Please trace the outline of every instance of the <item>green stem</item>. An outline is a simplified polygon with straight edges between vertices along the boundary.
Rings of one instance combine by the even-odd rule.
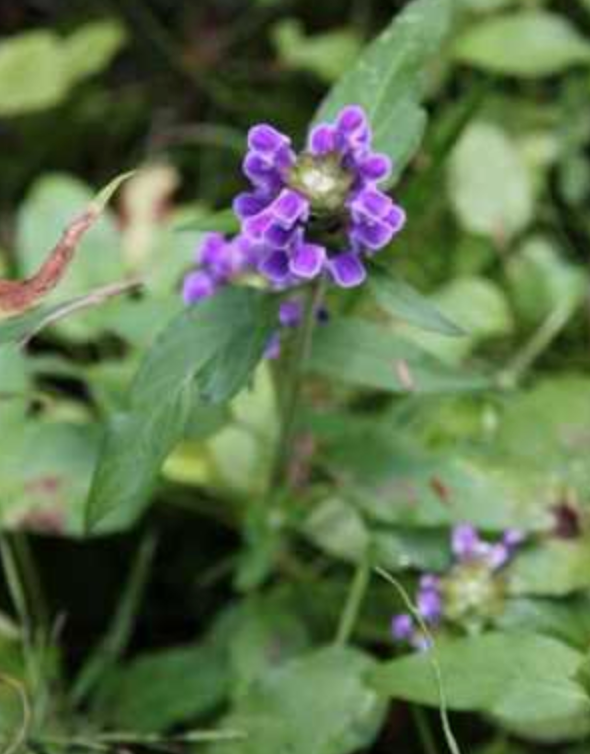
[[[271,479],[271,493],[279,486],[286,481],[296,433],[297,421],[297,411],[301,395],[305,370],[311,349],[314,328],[316,321],[316,313],[321,303],[324,290],[323,281],[318,281],[307,294],[304,311],[303,320],[297,331],[286,376],[287,384],[284,395],[282,427],[275,463]]]
[[[527,343],[517,353],[499,377],[499,381],[502,386],[509,387],[515,386],[523,375],[550,344],[563,328],[571,315],[570,307],[557,307],[547,317],[533,334]]]
[[[368,559],[365,555],[359,562],[357,566],[341,616],[335,640],[335,645],[342,646],[346,645],[349,641],[353,632],[370,580],[370,568]]]

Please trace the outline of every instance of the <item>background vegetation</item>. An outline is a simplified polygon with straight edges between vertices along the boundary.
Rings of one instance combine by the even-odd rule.
[[[395,114],[387,148],[397,159],[396,198],[408,211],[408,228],[379,259],[389,272],[358,291],[330,294],[331,323],[317,331],[287,488],[271,511],[263,506],[280,422],[272,366],[261,364],[253,383],[227,404],[195,404],[167,440],[173,373],[188,369],[180,360],[193,331],[179,330],[176,357],[159,373],[153,340],[182,309],[179,288],[202,232],[233,228],[227,206],[243,185],[240,169],[248,127],[270,121],[301,143],[318,104],[372,40],[409,4],[385,0],[199,0],[24,0],[0,5],[0,278],[25,277],[36,269],[65,227],[114,176],[139,167],[84,240],[63,282],[31,319],[0,322],[0,516],[3,574],[0,578],[0,746],[11,752],[203,750],[216,754],[328,754],[445,751],[438,715],[442,693],[433,679],[432,653],[408,653],[390,637],[390,616],[406,608],[397,588],[369,568],[378,564],[412,592],[419,572],[450,569],[449,529],[468,520],[492,540],[509,527],[525,531],[527,540],[505,572],[501,609],[483,626],[451,622],[437,636],[436,656],[456,737],[465,753],[518,754],[545,749],[574,754],[587,751],[590,728],[590,542],[588,528],[590,493],[590,313],[588,255],[590,240],[590,3],[586,0],[415,0],[415,22],[398,29],[373,64],[392,83],[377,119]],[[121,282],[123,294],[64,318],[62,302]],[[257,323],[226,320],[240,336]],[[421,142],[423,119],[417,99],[426,101],[429,125]],[[455,14],[445,35],[450,4]]]

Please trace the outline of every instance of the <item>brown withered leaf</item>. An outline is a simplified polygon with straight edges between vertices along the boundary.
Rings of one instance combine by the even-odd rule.
[[[21,314],[35,306],[57,286],[67,270],[75,254],[81,239],[98,218],[111,197],[124,180],[134,173],[126,173],[116,178],[103,189],[85,211],[68,226],[46,260],[35,274],[24,280],[12,280],[0,279],[0,318]]]

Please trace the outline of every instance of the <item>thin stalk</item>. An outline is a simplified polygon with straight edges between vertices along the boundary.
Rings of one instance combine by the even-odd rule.
[[[287,382],[284,401],[282,425],[277,454],[271,480],[271,492],[286,480],[296,432],[297,412],[303,385],[303,378],[310,353],[316,320],[316,313],[320,305],[324,291],[323,281],[318,281],[309,291],[306,299],[302,324],[297,331],[286,378]]]
[[[499,380],[502,386],[512,387],[518,383],[522,376],[551,343],[563,328],[571,315],[570,307],[557,307],[547,317],[533,334],[529,340],[517,353],[500,375]]]
[[[370,580],[370,568],[368,558],[364,557],[358,563],[340,619],[335,640],[335,644],[339,646],[344,646],[349,642],[355,627],[360,611]]]

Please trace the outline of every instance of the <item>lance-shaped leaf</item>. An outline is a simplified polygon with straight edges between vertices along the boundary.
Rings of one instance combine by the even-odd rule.
[[[0,279],[0,318],[24,313],[38,304],[59,284],[73,259],[81,239],[95,222],[114,193],[123,181],[132,174],[126,173],[116,178],[104,188],[82,214],[72,221],[44,262],[32,276],[23,280],[10,280]]]
[[[266,344],[276,325],[278,304],[275,297],[250,289],[229,287],[200,305],[186,309],[172,321],[156,339],[139,370],[132,385],[128,408],[126,412],[112,418],[108,423],[94,478],[87,509],[87,524],[90,529],[100,522],[104,526],[120,519],[136,515],[149,500],[150,494],[164,460],[184,436],[192,411],[201,402],[226,403],[246,384],[263,353]]]
[[[398,175],[415,153],[420,143],[426,123],[426,113],[420,102],[424,93],[424,78],[426,69],[438,53],[450,27],[453,3],[448,0],[413,0],[365,50],[350,71],[341,78],[322,103],[315,118],[316,122],[332,119],[343,106],[356,103],[364,107],[373,126],[375,148],[388,154],[393,159]]]

